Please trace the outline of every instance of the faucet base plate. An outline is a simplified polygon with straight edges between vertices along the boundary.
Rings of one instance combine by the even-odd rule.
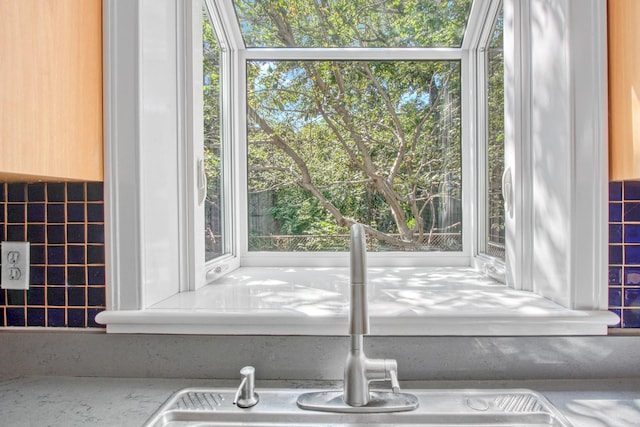
[[[419,404],[418,398],[412,394],[406,393],[399,393],[380,391],[370,391],[370,402],[364,406],[351,406],[345,403],[343,399],[343,391],[328,391],[304,393],[298,397],[297,404],[299,408],[307,410],[330,412],[351,413],[374,413],[393,412],[410,411],[416,409]]]

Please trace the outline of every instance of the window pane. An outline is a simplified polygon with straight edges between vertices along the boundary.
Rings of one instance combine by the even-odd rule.
[[[356,220],[368,227],[370,250],[439,251],[458,251],[462,250],[460,87],[460,61],[251,61],[247,63],[248,83],[248,145],[249,250],[286,251],[342,251],[348,249],[348,223]]]
[[[207,180],[207,193],[204,205],[205,213],[205,260],[208,261],[224,254],[223,230],[222,165],[221,120],[220,96],[221,92],[220,81],[220,48],[206,9],[203,12],[203,87],[204,109],[204,163]]]
[[[501,10],[496,21],[493,34],[487,52],[488,73],[487,80],[488,87],[487,91],[488,113],[488,145],[487,161],[488,165],[487,182],[488,193],[487,214],[487,241],[486,254],[505,260],[505,222],[504,201],[502,195],[502,177],[504,170],[504,68],[503,45],[503,15]]]
[[[240,27],[247,47],[460,47],[472,0],[404,0],[390,1],[368,0],[330,0],[326,1],[310,0],[233,0],[240,23]]]

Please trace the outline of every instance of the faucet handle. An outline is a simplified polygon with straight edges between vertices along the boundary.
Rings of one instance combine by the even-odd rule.
[[[248,408],[257,404],[259,400],[259,396],[255,391],[255,368],[252,366],[245,366],[240,370],[241,378],[241,382],[235,395],[233,402],[233,404],[241,408]]]
[[[397,361],[394,359],[384,359],[385,373],[385,380],[390,380],[391,382],[392,391],[395,393],[400,393],[400,387],[397,374],[398,370]]]
[[[395,393],[400,393],[400,387],[397,375],[397,370],[390,370],[389,373],[391,382],[392,390]]]

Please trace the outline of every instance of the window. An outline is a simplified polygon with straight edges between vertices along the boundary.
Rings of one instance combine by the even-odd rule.
[[[248,61],[248,156],[249,250],[315,251],[348,250],[349,225],[354,221],[364,224],[370,236],[369,251],[458,251],[462,249],[460,93],[460,61],[364,61]]]
[[[203,47],[202,52],[203,86],[203,158],[204,174],[206,178],[206,193],[204,203],[205,262],[211,260],[228,253],[227,236],[224,232],[225,214],[223,187],[223,177],[225,173],[223,162],[224,157],[222,139],[221,72],[221,49],[207,10],[203,7],[202,28]]]
[[[458,0],[448,1],[438,0],[379,2],[369,0],[354,2],[339,0],[322,2],[306,0],[294,0],[286,3],[270,0],[233,0],[244,44],[248,48],[361,48],[460,47],[469,15],[472,0]]]
[[[472,266],[475,254],[503,257],[489,246],[503,235],[490,235],[493,202],[490,189],[498,173],[489,173],[493,163],[507,170],[505,198],[513,202],[504,216],[505,290],[521,290],[558,304],[558,310],[571,319],[536,314],[536,308],[513,309],[514,322],[505,322],[484,312],[465,313],[470,320],[454,333],[479,333],[470,325],[488,322],[486,330],[500,332],[601,333],[610,319],[599,310],[606,309],[606,143],[606,54],[602,4],[594,0],[576,9],[563,0],[505,0],[502,21],[499,17],[499,2],[380,2],[364,11],[351,8],[353,2],[335,2],[341,8],[329,12],[311,10],[316,3],[287,2],[287,14],[309,14],[290,27],[290,44],[282,44],[281,32],[265,11],[248,10],[271,1],[238,3],[237,11],[231,0],[205,1],[219,53],[220,95],[214,96],[220,106],[218,139],[210,143],[208,161],[193,142],[203,137],[204,114],[193,107],[215,80],[202,76],[202,4],[199,0],[154,2],[105,0],[106,114],[109,277],[108,311],[100,317],[112,331],[187,331],[177,325],[199,325],[199,331],[250,320],[217,312],[152,309],[175,294],[188,299],[195,288],[240,267],[280,265],[345,265],[339,218],[298,184],[287,186],[301,171],[294,158],[275,144],[279,137],[305,155],[312,152],[328,161],[333,166],[310,181],[346,218],[362,221],[396,240],[405,231],[393,229],[401,223],[411,230],[419,221],[437,223],[423,229],[425,234],[459,224],[461,246],[423,241],[411,251],[400,250],[390,242],[370,241],[379,252],[370,254],[370,264]],[[398,180],[389,181],[403,207],[395,212],[381,203],[385,195],[363,189],[371,179],[352,165],[368,156],[379,160],[385,150],[398,146],[398,135],[430,107],[438,114],[438,120],[424,122],[438,137],[434,145],[426,138],[415,145],[435,150],[433,189],[410,173],[421,166],[422,156],[404,157],[398,166]],[[488,154],[492,143],[481,144],[482,135],[491,135],[492,99],[498,99],[504,90],[504,165]],[[297,253],[281,252],[270,237],[275,230],[284,235],[322,236],[320,250],[310,238]],[[194,209],[201,202],[202,171],[210,171],[208,205],[223,201],[205,221],[214,238],[207,242],[203,235],[204,205]],[[387,108],[389,114],[355,119],[351,131],[335,109],[348,108],[358,113],[363,102],[371,102],[371,112]],[[367,138],[390,141],[371,150],[356,151],[353,159],[339,144],[360,141],[364,127],[371,131]],[[354,211],[342,194],[331,191],[331,184],[349,179],[352,197],[370,202],[362,212]],[[437,195],[432,206],[411,208],[413,186]],[[323,28],[318,19],[350,29],[345,34],[328,29],[319,48],[310,43]],[[326,77],[327,102],[316,104],[315,92],[314,74]],[[330,101],[344,87],[339,76],[349,76],[353,90],[342,104]],[[301,201],[294,228],[285,209],[289,197]],[[485,84],[499,67],[504,61],[504,88]],[[227,301],[241,301],[250,288],[234,288]],[[288,98],[284,89],[306,90],[305,107],[299,97]],[[253,19],[262,24],[249,39],[242,38]],[[417,29],[431,28],[432,40],[423,41]],[[415,222],[394,220],[394,214],[412,214]],[[435,317],[418,319],[447,331]],[[297,227],[306,216],[313,217],[312,226]],[[317,220],[315,208],[322,205],[321,216],[331,227]],[[500,31],[502,27],[503,55],[499,60]],[[251,238],[269,233],[269,242]],[[396,31],[399,21],[412,31]],[[321,116],[323,109],[332,112],[328,120]],[[386,91],[373,92],[377,81]],[[394,113],[403,126],[393,126]],[[268,316],[255,321],[268,326]],[[221,245],[215,247],[218,225]],[[362,38],[370,29],[380,32]],[[205,247],[211,259],[205,264]],[[278,86],[270,83],[279,74]],[[390,36],[394,43],[380,42]]]
[[[491,36],[484,51],[486,97],[484,96],[486,112],[486,201],[485,242],[484,253],[505,261],[505,214],[504,201],[502,193],[502,180],[504,173],[504,64],[503,54],[504,20],[502,6],[492,27]]]
[[[209,3],[209,13],[230,21],[226,28],[235,26],[241,37],[234,41],[242,55],[236,58],[238,70],[247,78],[244,85],[223,84],[222,89],[246,101],[246,114],[239,112],[232,119],[247,132],[237,134],[231,145],[241,157],[245,154],[233,144],[246,146],[246,188],[235,195],[246,198],[246,214],[239,218],[248,225],[232,230],[239,236],[241,261],[258,260],[260,252],[331,252],[348,250],[349,225],[355,221],[366,225],[370,252],[453,252],[469,257],[470,247],[463,253],[463,232],[470,223],[463,211],[463,158],[468,158],[470,139],[463,143],[462,114],[463,55],[462,45],[472,0],[382,3],[378,2],[332,2],[322,5],[313,1],[303,0],[282,5],[271,1],[235,2],[233,17]],[[205,47],[211,46],[214,37],[205,18]],[[205,106],[211,100],[205,88]],[[216,80],[216,75],[204,79]]]

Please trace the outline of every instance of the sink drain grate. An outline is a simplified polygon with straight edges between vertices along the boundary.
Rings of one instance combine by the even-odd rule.
[[[512,413],[535,412],[542,412],[544,409],[539,400],[535,395],[527,394],[503,394],[496,397],[494,402],[495,402],[496,407],[506,412]]]
[[[195,411],[211,411],[221,406],[224,399],[221,394],[217,393],[195,392],[189,392],[181,396],[175,403],[172,409]]]

